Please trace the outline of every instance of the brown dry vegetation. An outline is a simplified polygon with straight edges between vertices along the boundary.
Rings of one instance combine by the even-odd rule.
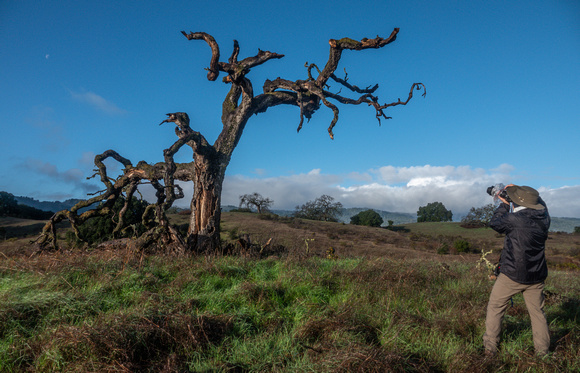
[[[462,228],[459,223],[414,223],[397,226],[392,230],[339,223],[315,221],[283,217],[265,214],[227,212],[222,214],[222,239],[229,252],[245,252],[242,240],[249,241],[252,245],[251,251],[262,250],[263,256],[287,253],[299,256],[309,256],[314,255],[326,257],[331,249],[334,257],[386,257],[396,259],[426,259],[440,261],[472,261],[483,252],[490,252],[486,258],[493,263],[498,261],[503,242],[503,236],[488,228]],[[0,239],[0,251],[4,256],[11,252],[33,252],[29,244],[42,229],[44,222],[40,221],[6,217],[0,217],[0,226],[3,230],[3,235]],[[546,245],[546,255],[550,267],[567,270],[580,270],[580,235],[557,232],[551,232]],[[180,214],[170,215],[171,222],[177,226],[187,224],[189,216]],[[468,252],[457,252],[453,245],[456,240],[466,240],[470,245]],[[60,224],[59,236],[64,242],[65,232],[69,228],[69,224]],[[447,255],[441,255],[441,247],[447,247]]]
[[[241,213],[223,213],[222,240],[243,254],[230,259],[219,256],[194,258],[171,258],[132,252],[127,246],[114,251],[108,245],[100,248],[38,253],[29,244],[37,229],[22,219],[3,226],[24,229],[29,236],[0,241],[0,279],[19,284],[16,292],[5,288],[0,298],[7,305],[0,308],[0,337],[19,331],[3,351],[20,367],[13,371],[152,372],[200,371],[194,367],[213,367],[206,372],[297,371],[346,372],[445,372],[568,371],[569,366],[577,367],[578,329],[578,267],[580,235],[551,234],[547,249],[551,272],[545,298],[553,336],[554,359],[542,361],[533,357],[527,313],[521,299],[515,301],[506,323],[506,346],[499,359],[488,359],[478,351],[485,314],[485,306],[491,285],[483,271],[474,271],[482,250],[494,250],[488,258],[493,261],[504,239],[488,229],[464,229],[453,223],[408,224],[395,230]],[[458,254],[452,245],[457,239],[470,242],[470,252]],[[178,225],[188,216],[174,215],[171,220]],[[335,249],[332,260],[315,260],[327,257],[330,246]],[[448,245],[450,254],[438,254],[439,248]],[[253,245],[240,246],[248,239]]]
[[[241,237],[270,255],[278,251],[307,256],[314,255],[327,256],[329,248],[333,249],[336,257],[387,257],[397,259],[418,259],[472,261],[475,256],[481,256],[482,252],[493,251],[486,257],[492,262],[497,262],[503,243],[503,237],[488,228],[462,228],[459,223],[414,223],[397,226],[392,230],[339,223],[315,221],[282,217],[265,214],[227,212],[222,214],[222,241],[231,245],[230,249],[243,251],[239,241]],[[557,232],[551,232],[546,245],[546,253],[549,265],[554,268],[569,270],[580,270],[580,235]],[[2,252],[18,251],[29,244],[42,229],[44,222],[40,221],[15,218],[0,217],[0,225],[4,230],[4,242],[0,242]],[[458,253],[452,244],[457,240],[463,239],[471,243],[469,252]],[[183,225],[188,223],[189,216],[181,214],[170,215],[171,222],[176,225]],[[438,250],[443,246],[448,246],[449,255],[442,255]],[[59,236],[63,238],[68,225],[62,223]]]
[[[483,251],[494,251],[486,257],[492,262],[497,261],[503,244],[503,237],[489,228],[462,228],[459,223],[414,223],[397,226],[392,230],[338,223],[305,220],[247,213],[223,213],[222,218],[222,239],[226,241],[235,241],[239,236],[248,235],[253,243],[262,246],[270,240],[272,245],[282,245],[295,254],[304,253],[308,250],[318,255],[324,256],[330,247],[334,248],[337,257],[386,257],[398,259],[421,259],[471,261]],[[564,269],[580,270],[580,235],[551,232],[546,245],[547,262],[552,266]],[[471,245],[468,253],[458,253],[452,244],[457,240],[467,240]],[[450,255],[439,255],[438,250],[444,245],[448,246]]]

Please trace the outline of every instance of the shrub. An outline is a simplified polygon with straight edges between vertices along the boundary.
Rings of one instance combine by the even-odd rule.
[[[383,220],[379,214],[375,210],[368,209],[357,214],[351,217],[351,224],[355,225],[359,225],[375,227],[379,227],[383,224]]]
[[[467,241],[463,239],[458,239],[454,241],[453,246],[459,254],[460,253],[466,253],[470,251],[471,249],[471,244]]]
[[[449,252],[449,246],[447,243],[443,243],[438,247],[437,252],[437,254],[444,255],[448,254]]]
[[[236,208],[238,209],[233,209],[228,212],[235,212],[248,213],[252,213],[253,211],[249,208]]]

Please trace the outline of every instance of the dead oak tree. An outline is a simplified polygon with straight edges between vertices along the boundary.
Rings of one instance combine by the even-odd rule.
[[[239,60],[239,43],[234,40],[233,51],[226,63],[220,60],[220,48],[212,36],[203,32],[181,32],[189,40],[203,40],[211,49],[212,54],[207,79],[215,82],[221,73],[226,73],[223,82],[231,86],[223,102],[221,118],[223,129],[212,146],[202,134],[191,128],[188,115],[184,112],[170,113],[162,123],[174,123],[177,140],[168,148],[163,151],[165,161],[152,165],[142,161],[136,165],[113,150],[108,150],[95,157],[96,172],[107,189],[93,198],[80,202],[71,209],[57,212],[46,225],[37,242],[42,247],[56,248],[56,223],[68,219],[77,234],[79,226],[95,216],[109,216],[116,200],[124,197],[125,205],[115,216],[116,222],[115,235],[122,236],[125,228],[124,219],[129,203],[140,184],[149,183],[155,188],[157,201],[149,207],[143,215],[143,224],[149,229],[137,239],[139,248],[153,246],[174,252],[215,250],[220,247],[220,210],[222,186],[227,166],[250,117],[278,105],[293,105],[299,108],[298,132],[302,128],[305,117],[308,121],[322,105],[333,111],[333,118],[328,128],[329,136],[333,139],[333,130],[339,118],[339,109],[333,101],[339,104],[356,105],[365,104],[374,108],[379,125],[381,118],[390,119],[384,112],[388,107],[408,104],[415,90],[426,89],[422,83],[412,83],[407,99],[381,104],[375,93],[379,84],[362,89],[335,75],[344,50],[356,51],[381,48],[395,41],[399,29],[395,28],[388,38],[379,37],[357,41],[349,38],[331,39],[329,58],[322,70],[315,64],[305,64],[307,79],[292,81],[280,78],[265,81],[262,94],[255,95],[253,86],[247,75],[252,69],[273,59],[281,59],[284,55],[260,50],[257,55]],[[192,212],[186,237],[169,224],[165,211],[170,208],[176,199],[183,197],[183,192],[176,180],[193,183],[193,195],[190,206]],[[109,157],[124,165],[123,173],[115,180],[110,179],[103,161]],[[175,163],[173,156],[185,145],[193,150],[193,163]],[[328,90],[330,81],[341,87],[337,94]],[[343,87],[358,98],[350,98],[340,93]],[[91,206],[97,206],[80,214],[80,209]]]

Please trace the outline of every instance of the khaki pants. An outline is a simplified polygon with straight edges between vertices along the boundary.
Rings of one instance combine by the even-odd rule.
[[[492,290],[487,308],[486,325],[486,331],[483,337],[484,346],[486,350],[496,352],[498,346],[502,320],[510,302],[510,298],[517,293],[523,293],[524,300],[530,317],[536,354],[541,355],[548,353],[550,342],[550,337],[546,317],[543,310],[544,306],[544,282],[530,285],[521,284],[514,281],[500,273]]]

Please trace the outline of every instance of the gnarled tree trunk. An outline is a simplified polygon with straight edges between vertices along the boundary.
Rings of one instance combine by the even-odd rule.
[[[219,247],[220,243],[221,194],[225,172],[225,168],[220,167],[219,160],[217,157],[210,159],[203,157],[199,157],[195,159],[193,184],[194,188],[191,203],[191,210],[190,221],[187,236],[187,242],[190,247],[194,247],[198,250],[213,250]]]

